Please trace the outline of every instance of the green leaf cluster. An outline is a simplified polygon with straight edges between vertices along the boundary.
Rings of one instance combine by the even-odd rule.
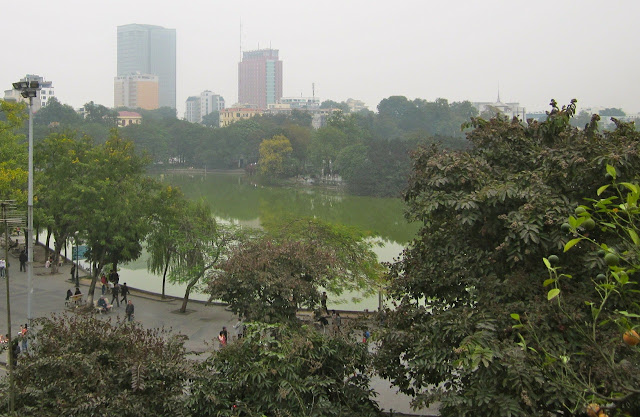
[[[188,401],[189,407],[197,416],[233,416],[237,415],[260,416],[380,416],[378,406],[372,399],[374,394],[369,387],[371,373],[370,360],[366,345],[345,338],[325,336],[310,328],[291,328],[285,325],[248,323],[245,337],[215,353],[197,367],[196,372],[199,376],[190,387]]]
[[[574,238],[560,228],[586,195],[595,195],[608,164],[614,167],[620,182],[636,178],[640,154],[639,137],[633,128],[621,123],[614,131],[601,134],[572,128],[568,122],[575,113],[575,101],[560,109],[554,101],[546,121],[523,123],[498,117],[490,120],[472,119],[467,137],[474,147],[470,150],[451,152],[427,146],[415,152],[412,172],[405,196],[408,220],[422,222],[421,230],[396,262],[390,265],[390,295],[396,309],[388,312],[388,327],[383,333],[377,363],[380,373],[415,399],[417,405],[441,402],[440,414],[444,416],[531,415],[576,408],[581,399],[560,381],[548,379],[539,358],[526,355],[510,314],[518,314],[522,321],[539,325],[546,342],[562,350],[580,349],[581,339],[568,320],[554,311],[560,294],[565,294],[572,320],[579,321],[591,317],[591,312],[584,309],[584,297],[598,294],[588,280],[567,279],[549,298],[548,288],[538,285],[548,277],[548,271],[541,259],[556,260],[576,276],[592,277],[594,268],[602,267],[604,261],[578,241],[572,242],[574,256],[563,254],[564,246]],[[571,359],[576,368],[587,368],[593,352]],[[586,230],[588,220],[576,215],[574,227]],[[602,231],[594,227],[587,232],[595,239]],[[494,409],[486,405],[489,400],[501,405]]]

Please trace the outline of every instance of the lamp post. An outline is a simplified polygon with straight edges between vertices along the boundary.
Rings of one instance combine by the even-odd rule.
[[[76,261],[75,266],[76,264],[75,273],[75,286],[79,288],[79,253],[78,236],[79,232],[76,231],[74,235],[74,239],[76,247],[75,254]]]
[[[28,278],[27,283],[28,287],[27,298],[27,320],[30,326],[32,317],[31,314],[31,309],[33,290],[33,244],[35,240],[33,238],[33,98],[37,97],[37,94],[41,87],[39,81],[20,81],[13,84],[13,88],[20,91],[23,98],[29,98],[29,121],[28,144],[28,181],[27,234],[25,238],[25,243],[27,246],[27,254],[28,258],[27,267]]]

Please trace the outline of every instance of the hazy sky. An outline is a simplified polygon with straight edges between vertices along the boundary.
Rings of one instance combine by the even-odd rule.
[[[0,0],[2,40],[0,82],[3,90],[28,73],[38,74],[53,82],[58,99],[77,108],[90,100],[113,107],[113,79],[116,74],[116,26],[131,23],[159,25],[177,30],[177,107],[182,118],[186,98],[207,89],[223,95],[228,106],[237,101],[237,66],[240,56],[240,20],[242,24],[242,50],[270,47],[279,50],[283,64],[285,96],[311,96],[314,82],[318,98],[342,101],[348,98],[362,99],[373,111],[380,100],[395,94],[411,98],[486,101],[495,101],[499,85],[501,101],[518,101],[529,110],[545,109],[551,97],[564,104],[577,97],[578,109],[592,106],[621,107],[628,112],[640,112],[640,55],[633,45],[640,39],[640,2],[634,0],[608,1],[509,1],[413,0],[409,1],[351,0],[306,1],[302,0],[241,1],[195,0],[23,1]]]

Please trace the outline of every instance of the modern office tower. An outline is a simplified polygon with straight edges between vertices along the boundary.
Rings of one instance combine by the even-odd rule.
[[[267,109],[269,104],[275,104],[282,96],[283,78],[282,61],[278,59],[278,50],[270,49],[264,49],[260,50],[250,51],[243,52],[243,56],[242,60],[238,65],[238,102],[257,106],[260,109]]]
[[[176,108],[176,30],[152,25],[130,24],[117,27],[117,76],[124,76],[134,74],[149,74],[158,76],[158,84],[159,106]]]
[[[223,97],[208,90],[204,90],[199,96],[189,96],[185,103],[185,120],[194,123],[201,123],[205,116],[215,111],[222,111],[225,107],[225,102]]]
[[[159,105],[159,77],[155,75],[145,74],[131,74],[122,76],[115,77],[114,86],[114,107],[142,108],[148,110],[158,109]]]

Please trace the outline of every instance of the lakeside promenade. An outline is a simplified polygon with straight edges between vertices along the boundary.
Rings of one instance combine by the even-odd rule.
[[[178,313],[182,300],[171,298],[163,299],[158,295],[130,288],[131,293],[128,298],[135,304],[135,320],[147,328],[163,328],[188,336],[185,345],[187,351],[202,352],[218,348],[217,335],[224,325],[228,328],[230,335],[235,335],[233,327],[238,321],[236,316],[220,305],[205,305],[201,302],[189,301],[186,313]],[[57,274],[51,274],[51,270],[44,267],[44,247],[37,245],[34,249],[32,312],[32,318],[66,313],[75,314],[65,307],[66,290],[75,288],[73,283],[69,281],[72,263],[66,261],[58,270]],[[21,325],[27,321],[27,273],[19,271],[19,260],[10,255],[9,262],[12,336],[17,335]],[[373,378],[371,387],[379,394],[376,398],[382,409],[396,416],[437,416],[437,408],[412,410],[409,404],[410,398],[395,391],[385,379]],[[3,278],[0,282],[0,332],[6,333],[7,322],[6,307],[6,284]],[[97,315],[104,320],[124,320],[125,308],[122,302],[120,307],[114,306],[111,313]],[[85,298],[90,281],[86,271],[80,270],[80,288]],[[127,276],[121,274],[120,283],[127,282]],[[96,299],[101,294],[99,285],[96,289]],[[0,362],[6,362],[6,355],[1,355]],[[111,295],[107,294],[109,302]],[[3,367],[0,374],[4,374]]]

